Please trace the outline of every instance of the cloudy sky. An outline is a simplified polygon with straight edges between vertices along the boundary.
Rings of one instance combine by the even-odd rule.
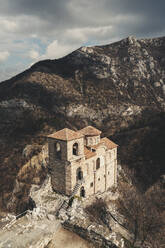
[[[165,36],[165,0],[0,0],[0,81],[7,79],[27,68],[36,61],[47,58],[53,59],[61,57],[82,46],[86,46],[102,44],[107,44],[121,39],[131,35],[138,37],[150,37]]]

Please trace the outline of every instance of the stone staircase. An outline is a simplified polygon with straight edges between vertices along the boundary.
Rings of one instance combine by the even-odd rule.
[[[78,191],[80,187],[84,181],[85,180],[78,180],[78,181],[75,186],[70,197],[70,198],[74,196]]]
[[[83,179],[82,180],[78,180],[78,181],[75,186],[68,200],[60,201],[59,206],[56,212],[57,216],[59,213],[59,211],[67,211],[68,206],[70,199],[74,197],[78,191],[82,184],[83,183],[86,181]]]
[[[64,200],[62,204],[63,205],[61,205],[59,210],[66,210],[68,206],[68,201],[66,201]]]

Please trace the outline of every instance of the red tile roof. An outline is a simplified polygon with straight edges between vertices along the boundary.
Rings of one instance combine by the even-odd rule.
[[[101,131],[91,126],[88,126],[78,131],[80,133],[86,136],[97,136],[101,134]]]
[[[112,141],[105,137],[106,138],[103,138],[99,141],[101,142],[96,145],[92,145],[91,147],[95,149],[97,149],[100,145],[104,145],[108,148],[106,149],[112,149],[117,147],[119,145],[116,144]]]
[[[96,153],[91,151],[86,147],[84,145],[84,149],[85,159],[88,159],[96,155]]]
[[[101,131],[91,126],[88,126],[78,131],[77,132],[67,128],[65,128],[52,134],[48,136],[48,138],[52,138],[60,140],[68,141],[81,138],[85,136],[97,136],[101,134]],[[101,139],[99,144],[91,146],[92,148],[97,149],[100,145],[104,144],[107,148],[108,149],[112,149],[117,147],[118,145],[116,144],[112,141],[105,137]],[[96,155],[96,153],[91,151],[86,147],[85,146],[84,151],[86,159]]]
[[[118,145],[116,144],[112,141],[105,137],[106,138],[102,138],[99,144],[91,146],[91,148],[98,150],[96,149],[98,148],[102,145],[105,145],[106,146],[108,150],[116,148]],[[88,159],[98,154],[95,153],[97,152],[94,152],[89,149],[85,146],[84,145],[84,150],[85,158]]]
[[[52,134],[48,136],[48,138],[52,138],[61,140],[68,141],[81,138],[84,136],[81,133],[73,131],[73,130],[66,128],[65,128]]]
[[[101,141],[101,143],[105,144],[108,149],[112,149],[118,147],[118,145],[114,143],[114,142],[109,139],[105,137],[106,138],[102,138]]]

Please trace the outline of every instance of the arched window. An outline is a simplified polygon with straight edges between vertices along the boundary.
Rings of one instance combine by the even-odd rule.
[[[57,159],[61,159],[61,147],[60,142],[59,144],[58,142],[54,144],[55,155]]]
[[[96,169],[99,169],[100,167],[100,158],[97,158],[96,163]]]
[[[78,143],[74,143],[73,146],[73,155],[79,156],[78,155]]]

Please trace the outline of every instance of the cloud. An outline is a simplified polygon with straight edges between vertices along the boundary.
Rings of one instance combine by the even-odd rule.
[[[32,50],[28,52],[30,53],[28,54],[31,59],[34,60],[38,59],[39,58],[39,54],[38,51]]]
[[[165,1],[161,0],[157,1],[153,0],[87,0],[38,0],[0,0],[0,45],[1,51],[7,51],[14,62],[12,66],[6,59],[6,68],[14,67],[16,59],[24,64],[31,63],[38,59],[49,58],[57,58],[63,56],[77,48],[88,44],[93,45],[110,43],[126,37],[130,35],[134,35],[138,37],[148,37],[161,36],[165,34],[165,17],[164,13],[165,5]],[[26,60],[28,56],[29,61]]]
[[[7,60],[10,55],[11,54],[7,51],[3,51],[1,52],[0,53],[0,62],[5,62],[3,61]]]
[[[75,45],[59,43],[58,40],[54,40],[53,42],[49,44],[46,50],[46,51],[45,55],[42,56],[42,60],[44,58],[56,59],[64,56],[71,52],[77,48]]]
[[[163,0],[160,0],[157,2],[153,0],[145,0],[147,1],[139,0],[101,0],[89,0],[91,1],[83,0],[84,1],[76,0],[62,0],[58,1],[50,0],[34,0],[36,1],[28,0],[0,0],[1,7],[0,12],[1,16],[8,16],[12,17],[16,19],[22,17],[24,17],[26,20],[28,16],[28,21],[22,22],[20,26],[27,28],[29,32],[30,30],[27,26],[31,27],[31,32],[34,28],[41,36],[41,32],[45,33],[46,32],[50,34],[55,30],[58,32],[68,29],[86,27],[90,27],[107,26],[113,23],[114,27],[122,27],[124,23],[115,23],[116,16],[129,16],[131,15],[139,18],[134,27],[134,32],[139,34],[143,33],[145,36],[145,31],[152,32],[154,27],[164,31],[164,25],[165,19],[164,15],[165,3]],[[129,33],[129,27],[131,27],[133,23],[127,23],[127,30]],[[141,21],[141,17],[144,21],[142,25]],[[35,21],[31,21],[35,19]],[[146,27],[145,22],[147,25]]]
[[[107,37],[109,37],[109,34],[113,27],[109,26],[104,26],[106,27],[97,27],[91,28],[93,27],[85,28],[79,28],[69,29],[65,31],[62,35],[59,35],[59,40],[55,40],[52,42],[47,46],[45,54],[40,57],[41,59],[45,59],[49,58],[52,59],[56,59],[62,57],[84,45],[91,39],[95,40],[98,44],[100,40],[103,42],[107,41]]]
[[[0,25],[4,31],[9,32],[13,32],[17,30],[17,23],[15,21],[11,21],[6,19],[0,19]]]
[[[20,63],[16,63],[16,64],[11,65],[13,66],[9,66],[6,68],[0,64],[0,72],[1,80],[5,80],[10,78],[14,76],[24,70],[27,69],[27,65],[25,66]]]

